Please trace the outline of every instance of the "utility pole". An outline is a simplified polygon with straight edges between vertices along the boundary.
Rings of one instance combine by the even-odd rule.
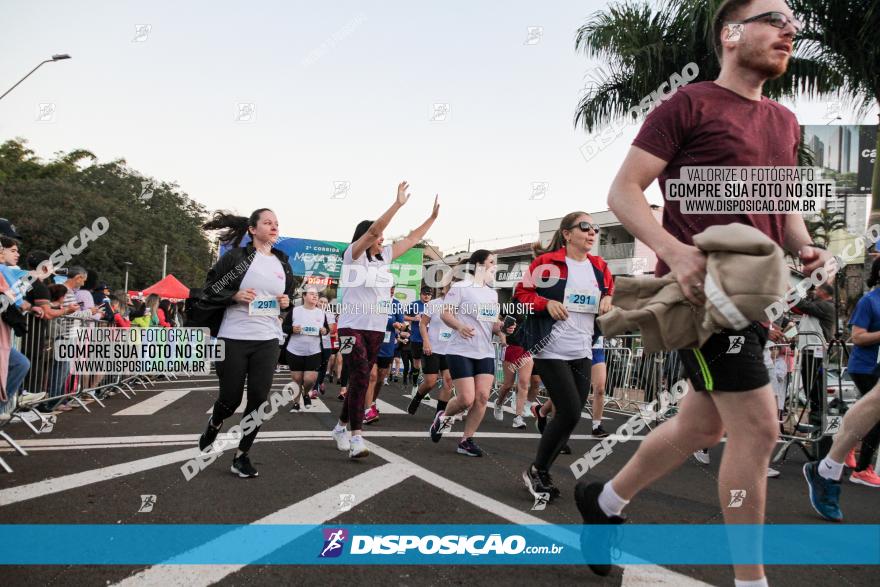
[[[166,243],[164,246],[163,261],[162,276],[163,280],[166,275],[167,257],[168,246]]]

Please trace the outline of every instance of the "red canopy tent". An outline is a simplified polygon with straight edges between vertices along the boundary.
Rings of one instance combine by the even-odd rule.
[[[134,297],[145,297],[151,294],[157,294],[162,298],[166,298],[176,300],[186,300],[189,296],[190,288],[185,285],[172,275],[169,274],[158,282],[143,291],[130,291],[129,294]]]

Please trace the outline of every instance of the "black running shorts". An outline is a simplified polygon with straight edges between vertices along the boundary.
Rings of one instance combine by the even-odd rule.
[[[768,329],[754,321],[750,326],[742,330],[723,330],[712,335],[700,349],[684,349],[679,351],[685,375],[689,379],[696,390],[710,392],[714,391],[735,392],[750,391],[769,384],[769,375],[763,359],[764,348],[768,338]]]
[[[304,356],[300,356],[287,352],[287,361],[290,371],[297,372],[314,371],[318,371],[322,362],[322,356],[320,352],[312,355]]]
[[[438,375],[441,371],[449,369],[448,368],[445,354],[432,353],[431,355],[424,355],[422,361],[422,373],[426,375]]]

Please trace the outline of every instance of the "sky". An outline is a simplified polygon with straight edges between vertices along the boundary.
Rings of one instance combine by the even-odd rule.
[[[0,30],[0,93],[42,60],[56,53],[69,53],[73,59],[45,65],[0,102],[0,141],[22,136],[41,158],[77,148],[88,148],[103,161],[121,158],[146,175],[178,183],[190,197],[211,209],[232,209],[244,215],[261,206],[276,210],[283,236],[348,241],[358,221],[377,217],[392,203],[399,180],[410,182],[412,197],[386,231],[387,238],[404,234],[428,217],[435,193],[440,195],[441,214],[427,236],[445,252],[464,249],[470,238],[473,248],[500,248],[536,238],[539,219],[559,217],[573,210],[603,211],[610,184],[638,128],[630,127],[588,163],[578,148],[588,140],[584,130],[573,127],[573,115],[589,71],[603,64],[574,51],[576,29],[609,3],[593,0],[540,2],[265,2],[29,2],[6,0]],[[827,102],[803,100],[789,105],[803,124],[825,124]],[[648,190],[649,201],[662,203],[656,184]],[[842,123],[860,122],[844,111]]]

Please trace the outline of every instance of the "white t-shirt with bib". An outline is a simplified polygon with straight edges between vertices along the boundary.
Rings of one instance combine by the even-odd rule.
[[[352,253],[353,246],[349,246],[344,253],[342,272],[340,277],[339,296],[342,308],[337,327],[372,331],[385,332],[389,314],[391,313],[391,295],[390,290],[394,283],[394,278],[390,270],[392,251],[391,245],[386,245],[381,252],[383,260],[374,257],[370,261],[365,251],[358,260],[353,260]]]
[[[325,312],[319,307],[308,309],[304,306],[297,306],[292,311],[292,319],[291,326],[303,326],[303,332],[299,334],[291,334],[286,350],[297,356],[309,356],[321,352],[320,329],[324,327]]]
[[[453,330],[442,321],[441,315],[442,307],[445,304],[444,297],[433,299],[425,305],[422,315],[429,316],[430,320],[427,327],[428,331],[428,338],[433,354],[445,355],[448,342],[452,338]]]
[[[453,331],[445,349],[446,355],[457,355],[473,359],[494,358],[495,353],[492,341],[494,323],[498,321],[500,307],[498,303],[497,291],[486,285],[476,286],[470,277],[453,285],[443,300],[446,306],[457,309],[457,319],[475,330],[475,335],[469,339],[463,338],[458,331]]]
[[[278,315],[249,315],[249,304],[236,303],[226,308],[217,337],[239,340],[263,341],[276,338],[281,342],[284,338]],[[274,298],[284,293],[286,281],[283,266],[278,258],[273,254],[265,255],[257,251],[243,278],[239,290],[253,288],[256,292],[257,298],[266,297]]]
[[[555,322],[550,337],[550,342],[539,352],[535,355],[535,359],[551,359],[570,360],[586,358],[592,358],[592,339],[596,314],[591,311],[576,311],[580,309],[590,310],[598,308],[599,289],[592,263],[587,259],[581,262],[566,257],[568,275],[566,284],[565,305],[569,316],[567,320]]]

